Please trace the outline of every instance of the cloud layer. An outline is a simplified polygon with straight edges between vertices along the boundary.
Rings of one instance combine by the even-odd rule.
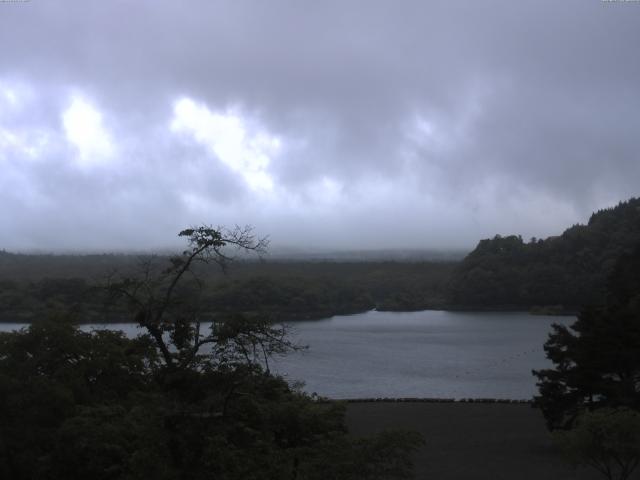
[[[501,233],[545,236],[587,219],[589,212],[637,194],[640,177],[640,4],[632,2],[537,1],[525,2],[324,1],[194,1],[189,3],[144,0],[138,1],[37,2],[0,4],[0,40],[6,47],[0,60],[0,249],[142,249],[174,245],[176,231],[190,224],[253,224],[276,244],[335,248],[470,247],[479,238]]]

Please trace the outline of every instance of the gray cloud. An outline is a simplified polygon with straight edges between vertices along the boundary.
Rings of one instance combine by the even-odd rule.
[[[176,231],[189,223],[251,223],[278,243],[338,247],[471,246],[479,237],[511,232],[540,236],[558,233],[565,225],[586,220],[590,211],[638,194],[640,163],[637,133],[640,129],[640,4],[629,2],[540,1],[522,2],[325,1],[210,1],[176,2],[143,0],[135,2],[34,2],[0,5],[0,41],[4,47],[0,67],[0,248],[154,248],[172,243]],[[98,134],[84,155],[70,139],[63,117],[75,98],[82,98],[100,116]],[[176,128],[178,100],[192,100],[191,116]],[[112,152],[97,152],[102,133],[113,145]],[[77,125],[77,135],[92,138]]]

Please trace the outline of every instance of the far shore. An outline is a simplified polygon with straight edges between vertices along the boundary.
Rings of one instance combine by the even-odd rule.
[[[429,311],[471,312],[494,313],[524,313],[536,316],[577,316],[577,309],[563,309],[556,306],[526,308],[513,306],[486,307],[454,306],[448,305],[429,308],[403,309],[379,308],[356,310],[298,312],[292,313],[262,312],[264,315],[270,316],[277,320],[273,323],[292,323],[304,321],[311,321],[324,320],[335,316],[356,315],[373,311],[395,313]],[[80,319],[77,324],[82,325],[91,324],[102,325],[135,323],[129,319],[118,315],[103,319],[101,315],[89,314],[86,320]],[[14,312],[0,315],[0,324],[29,324],[34,322],[36,314],[24,312]],[[203,317],[202,323],[209,322],[216,315],[212,315]],[[254,314],[260,314],[261,312],[243,312]]]

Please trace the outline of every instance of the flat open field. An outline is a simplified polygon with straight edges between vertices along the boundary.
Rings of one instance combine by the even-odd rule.
[[[466,480],[569,480],[574,479],[587,480],[603,478],[600,474],[587,468],[575,469],[566,463],[553,446],[540,411],[526,404],[436,403],[411,403],[376,402],[372,403],[349,403],[347,410],[347,422],[353,434],[366,434],[387,428],[400,428],[416,430],[422,433],[427,443],[415,456],[415,478],[419,480]],[[633,478],[640,478],[637,471]]]

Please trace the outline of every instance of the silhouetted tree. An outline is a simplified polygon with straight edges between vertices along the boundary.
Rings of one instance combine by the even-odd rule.
[[[544,347],[548,357],[554,364],[554,368],[533,372],[537,376],[540,394],[534,401],[541,408],[550,429],[571,427],[579,413],[586,409],[591,410],[596,408],[624,406],[640,411],[640,246],[632,252],[620,258],[609,280],[609,286],[605,304],[601,306],[588,306],[581,311],[576,322],[570,328],[560,325],[554,325],[554,330]]]
[[[26,479],[170,480],[218,478],[227,480],[276,479],[316,480],[325,479],[405,479],[411,474],[411,455],[422,439],[411,432],[389,432],[360,440],[347,435],[343,404],[316,401],[264,368],[269,355],[294,348],[282,330],[263,318],[234,314],[213,323],[211,329],[203,333],[197,295],[202,283],[195,265],[201,261],[225,266],[230,259],[225,248],[234,246],[244,250],[260,251],[266,243],[253,237],[249,229],[225,230],[202,226],[179,233],[189,241],[189,250],[171,259],[167,268],[159,269],[153,261],[145,261],[136,276],[112,277],[107,289],[117,298],[125,300],[130,312],[146,333],[129,340],[121,332],[105,331],[84,332],[64,319],[34,324],[18,332],[0,334],[0,478]]]
[[[266,319],[258,317],[247,317],[237,314],[213,321],[208,331],[203,332],[199,297],[204,285],[196,267],[198,263],[212,263],[225,270],[232,259],[229,253],[229,248],[247,252],[263,253],[268,243],[266,238],[256,238],[250,227],[230,229],[202,226],[181,231],[178,236],[187,238],[189,248],[180,255],[170,257],[166,268],[159,267],[155,258],[146,259],[141,262],[139,270],[130,276],[114,275],[109,279],[107,288],[114,298],[124,300],[134,321],[147,331],[154,340],[168,371],[188,368],[205,356],[211,361],[223,362],[238,358],[239,353],[246,361],[261,361],[276,353],[283,353],[296,347],[287,340],[285,326],[274,326]],[[209,348],[203,354],[203,347]]]
[[[230,480],[259,479],[408,479],[411,469],[411,453],[420,443],[419,435],[406,432],[393,432],[362,439],[350,437],[346,430],[343,404],[318,402],[290,388],[282,379],[246,364],[214,366],[204,360],[182,371],[181,382],[158,381],[157,372],[166,368],[152,338],[147,334],[134,339],[126,338],[121,332],[103,331],[84,332],[62,318],[40,322],[18,332],[0,334],[0,478],[15,480],[47,479],[148,480],[168,480],[220,478]]]

